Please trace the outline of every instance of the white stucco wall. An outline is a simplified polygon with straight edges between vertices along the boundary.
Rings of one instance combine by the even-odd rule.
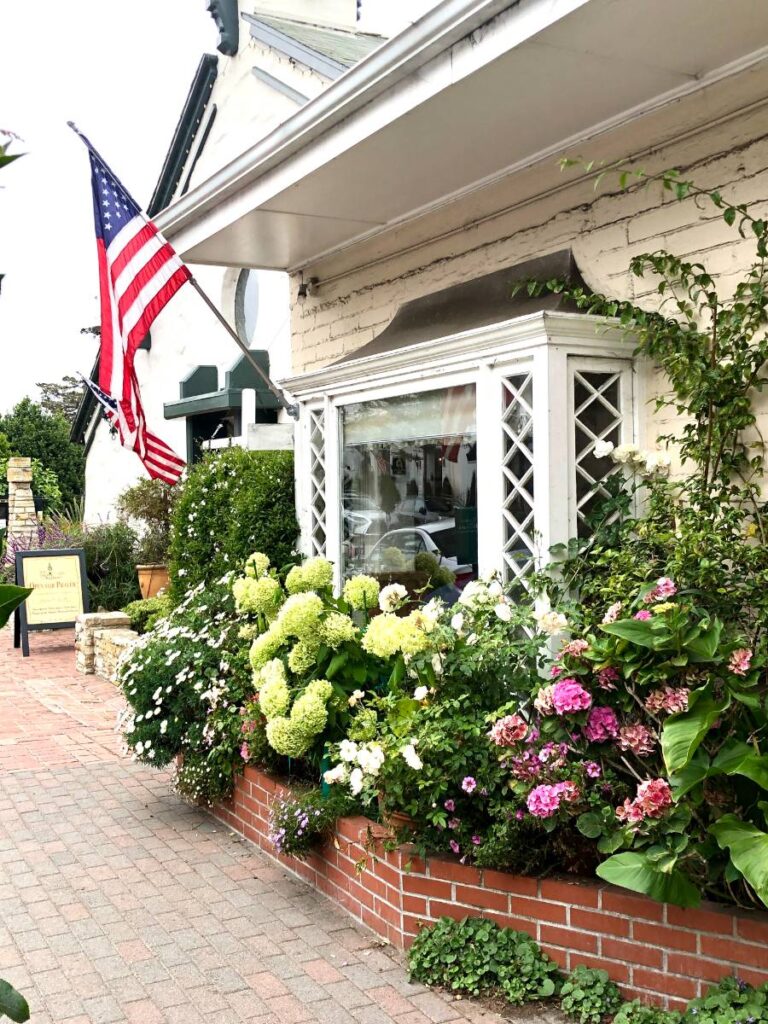
[[[137,352],[136,367],[146,415],[151,428],[182,456],[186,457],[186,427],[184,419],[164,420],[163,404],[179,397],[179,383],[199,364],[216,364],[219,370],[219,385],[223,386],[225,373],[240,357],[240,351],[191,287],[187,285],[174,297],[152,326],[152,350]],[[120,492],[146,475],[137,455],[120,447],[117,437],[111,437],[107,423],[101,420],[86,462],[86,521],[96,522],[113,518],[115,501]],[[271,368],[275,376],[288,374],[291,369],[288,314],[288,276],[277,272],[259,270],[259,305],[255,339],[252,346],[269,350]],[[235,287],[239,271],[196,266],[194,272],[201,285],[233,324],[235,320],[234,301]]]

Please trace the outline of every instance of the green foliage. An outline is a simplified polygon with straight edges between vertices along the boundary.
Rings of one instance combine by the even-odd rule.
[[[151,630],[159,619],[166,617],[171,611],[170,599],[166,595],[161,595],[145,599],[134,601],[125,606],[122,610],[131,620],[130,628],[141,634],[145,634]]]
[[[104,523],[86,530],[83,535],[82,544],[85,554],[91,605],[93,609],[118,610],[140,597],[135,565],[136,533],[122,520],[111,523]]]
[[[622,1002],[619,990],[606,971],[577,965],[563,984],[560,995],[561,1007],[564,1012],[580,1024],[600,1024],[607,1015],[612,1014],[620,1007]]]
[[[421,552],[414,557],[413,564],[415,571],[426,573],[429,578],[428,587],[435,590],[455,583],[456,574],[445,566],[441,566],[435,556],[428,552]]]
[[[0,1017],[7,1017],[18,1024],[23,1024],[31,1018],[27,1001],[9,982],[0,979]]]
[[[726,977],[717,986],[711,986],[705,995],[688,1003],[683,1018],[683,1024],[762,1024],[768,1021],[768,984],[756,988],[734,977]]]
[[[118,498],[117,504],[118,512],[141,525],[139,541],[136,551],[137,564],[167,564],[168,557],[173,510],[181,489],[179,485],[172,486],[162,480],[146,478],[123,491]]]
[[[644,1003],[639,1000],[634,1000],[622,1004],[613,1019],[613,1024],[680,1024],[681,1014],[676,1011],[666,1010],[660,1007]]]
[[[32,479],[31,486],[34,497],[41,500],[43,512],[56,512],[61,508],[62,496],[57,477],[53,470],[44,466],[39,459],[32,458]],[[4,435],[0,435],[0,496],[7,497],[8,492],[7,475],[7,465],[8,459],[13,453]]]
[[[296,559],[294,551],[298,530],[295,514],[293,455],[287,452],[253,452],[237,447],[207,454],[201,462],[192,467],[173,513],[169,564],[171,598],[177,603],[188,588],[220,578],[225,573],[241,566],[253,551],[264,551],[276,567],[284,567]]]
[[[241,709],[253,691],[247,644],[240,636],[242,621],[235,611],[230,576],[205,587],[201,584],[151,632],[142,637],[119,668],[118,679],[130,708],[123,723],[125,740],[137,758],[143,762],[161,768],[183,754],[183,760],[175,783],[182,795],[204,802],[215,802],[231,792],[235,773],[241,771],[244,763],[240,748],[244,739]]]
[[[518,1004],[551,996],[556,992],[560,979],[557,965],[546,956],[531,937],[524,933],[501,927],[491,920],[469,917],[459,921],[444,917],[431,926],[422,928],[409,951],[408,959],[411,976],[428,985],[438,985],[453,991],[473,995],[500,994],[511,1003]]]
[[[279,798],[272,806],[269,838],[277,852],[301,859],[331,834],[338,819],[353,812],[355,808],[355,802],[348,795],[337,793],[326,796],[317,788],[297,796]]]
[[[32,591],[28,588],[24,588],[9,584],[0,584],[0,629],[6,624],[17,607],[19,607]]]
[[[65,504],[82,494],[84,485],[84,448],[71,442],[69,436],[69,425],[63,417],[48,415],[29,398],[24,398],[6,416],[0,416],[0,433],[5,435],[14,454],[38,459],[42,466],[55,473],[61,492],[61,500]]]
[[[65,375],[60,382],[36,383],[41,393],[40,405],[45,413],[63,417],[69,424],[73,423],[83,397],[84,387],[80,379],[71,375]]]

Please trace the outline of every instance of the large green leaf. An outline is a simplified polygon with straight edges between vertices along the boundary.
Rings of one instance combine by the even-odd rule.
[[[764,904],[768,907],[768,834],[748,822],[742,821],[732,814],[727,814],[710,826],[709,831],[715,838],[722,849],[728,849],[733,863],[751,886]]]
[[[685,645],[692,662],[697,663],[708,662],[712,660],[719,646],[722,629],[722,624],[718,619],[714,619],[710,627],[707,631],[693,639]]]
[[[747,743],[734,741],[721,749],[712,763],[712,769],[728,775],[738,774],[748,778],[764,789],[768,789],[768,756],[759,754]]]
[[[14,585],[0,584],[0,627],[5,625],[16,608],[32,593],[32,589],[19,587]]]
[[[30,1019],[29,1007],[25,998],[14,988],[6,981],[0,979],[0,1016],[6,1016],[18,1024],[23,1024]]]
[[[700,895],[697,889],[685,875],[677,869],[662,871],[655,865],[650,862],[645,854],[637,852],[624,852],[612,856],[598,866],[596,870],[597,875],[606,881],[639,893],[643,893],[660,902],[672,903],[683,908],[697,906],[700,901]]]
[[[690,763],[679,771],[670,775],[669,782],[673,791],[673,797],[677,801],[694,789],[707,778],[710,772],[710,759],[702,750],[698,750],[691,759]]]
[[[622,620],[615,622],[601,625],[601,629],[610,634],[629,641],[637,645],[653,649],[657,646],[658,637],[651,629],[651,620]]]
[[[668,717],[664,724],[661,736],[661,743],[667,774],[677,774],[688,765],[700,744],[714,723],[728,706],[730,702],[729,696],[716,701],[712,698],[710,688],[705,688],[691,692],[688,711]]]

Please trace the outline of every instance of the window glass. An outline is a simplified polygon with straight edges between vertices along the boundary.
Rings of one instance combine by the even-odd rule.
[[[255,339],[259,306],[259,283],[258,272],[253,270],[243,270],[238,278],[235,296],[235,320],[238,334],[243,342],[250,346]]]
[[[342,489],[343,569],[346,576],[358,571],[383,575],[423,571],[425,561],[418,556],[429,555],[456,575],[459,588],[477,573],[477,453],[474,384],[352,404],[343,408]]]

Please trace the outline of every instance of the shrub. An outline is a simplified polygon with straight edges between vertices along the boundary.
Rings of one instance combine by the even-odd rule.
[[[141,524],[140,537],[136,552],[136,560],[138,564],[166,564],[168,559],[172,515],[173,509],[179,495],[180,487],[171,485],[159,479],[143,479],[121,493],[116,504],[121,514]]]
[[[139,598],[140,594],[135,566],[136,532],[122,520],[87,528],[84,532],[82,544],[85,551],[86,567],[89,584],[91,606],[95,610],[102,608],[108,611],[118,610]]]
[[[332,833],[338,818],[350,813],[355,807],[354,801],[343,794],[324,796],[320,789],[313,789],[304,794],[280,799],[274,803],[270,817],[270,829],[269,838],[277,853],[294,856],[300,859]]]
[[[168,615],[171,609],[170,600],[164,594],[146,599],[131,602],[121,610],[128,615],[131,621],[131,628],[140,634],[144,634],[150,631],[158,620]]]
[[[667,1010],[654,1005],[649,1005],[638,1000],[622,1003],[613,1020],[613,1024],[680,1024],[682,1014],[676,1011]]]
[[[688,1003],[683,1018],[684,1024],[748,1024],[765,1024],[768,1020],[768,983],[756,988],[735,977],[726,977],[718,985],[710,987],[705,995]]]
[[[579,965],[573,970],[563,985],[560,993],[562,1010],[580,1024],[601,1024],[604,1017],[613,1013],[621,1006],[622,1000],[618,987],[610,978],[606,971]]]
[[[481,918],[468,918],[458,921],[445,917],[432,925],[421,929],[409,951],[408,960],[411,976],[429,985],[438,985],[456,992],[462,992],[477,996],[481,994],[502,994],[509,1002],[517,1004],[551,996],[557,989],[560,979],[557,965],[546,956],[531,937],[524,933],[498,926],[495,922]]]
[[[238,636],[243,622],[235,612],[230,576],[209,586],[200,585],[150,633],[138,641],[118,668],[118,680],[130,707],[122,723],[125,742],[139,761],[162,768],[179,755],[184,757],[175,782],[181,794],[211,803],[230,794],[235,774],[242,769],[243,724],[240,709],[253,691],[247,643]]]
[[[170,593],[174,603],[178,603],[188,589],[202,582],[209,582],[242,565],[253,550],[264,551],[278,569],[293,562],[298,529],[295,513],[293,458],[290,452],[253,452],[237,447],[208,454],[190,470],[173,512],[169,557]]]

